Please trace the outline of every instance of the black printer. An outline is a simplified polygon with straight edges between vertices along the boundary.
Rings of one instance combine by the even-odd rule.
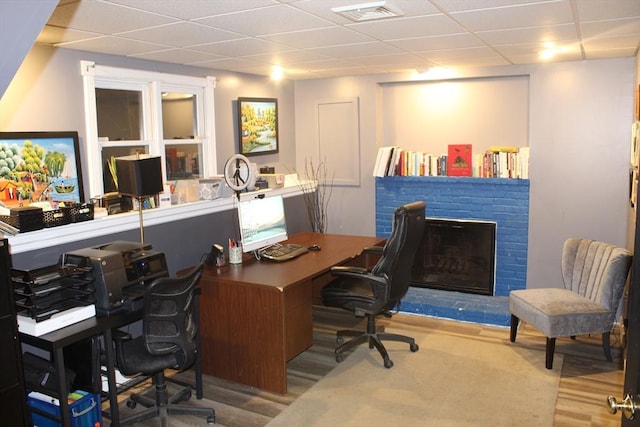
[[[102,245],[68,252],[63,255],[65,263],[70,265],[79,264],[89,259],[93,267],[95,294],[96,315],[105,315],[126,310],[134,310],[142,307],[142,297],[144,293],[145,283],[150,283],[153,279],[169,276],[164,253],[153,250],[151,245],[125,241],[115,241]]]

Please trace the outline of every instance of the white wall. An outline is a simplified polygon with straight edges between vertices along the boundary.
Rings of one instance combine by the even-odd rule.
[[[529,75],[530,90],[528,142],[531,149],[530,174],[531,183],[528,274],[528,287],[561,286],[560,265],[561,245],[566,238],[576,236],[601,240],[627,247],[626,227],[627,223],[629,148],[634,98],[636,58],[571,62],[542,65],[501,67],[465,71],[463,78]],[[331,97],[360,97],[361,187],[335,187],[329,210],[329,232],[369,235],[375,233],[375,198],[372,171],[377,148],[388,143],[383,139],[381,83],[411,81],[414,77],[407,75],[383,75],[352,78],[301,81],[295,82],[296,144],[298,165],[303,164],[306,156],[316,156],[314,129],[304,125],[312,122],[316,100]],[[483,99],[477,108],[490,108],[491,100]]]

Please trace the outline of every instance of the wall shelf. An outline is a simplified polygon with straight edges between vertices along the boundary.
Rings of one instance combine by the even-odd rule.
[[[99,218],[92,220],[18,234],[14,236],[8,236],[11,253],[16,254],[55,246],[67,243],[108,235],[139,228],[139,219],[138,210]],[[147,210],[143,211],[143,219],[145,227],[172,222],[232,209],[236,206],[236,196],[232,196],[213,200],[200,201]],[[268,192],[272,194],[281,194],[285,198],[303,194],[302,188],[297,184],[287,187],[255,191],[247,194],[258,194]]]

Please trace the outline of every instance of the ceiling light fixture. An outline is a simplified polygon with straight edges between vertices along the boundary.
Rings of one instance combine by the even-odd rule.
[[[335,7],[331,9],[334,13],[339,14],[355,22],[367,21],[372,20],[402,16],[404,13],[399,9],[391,4],[387,1],[377,1],[341,7]]]
[[[271,77],[274,80],[281,80],[284,76],[284,71],[282,67],[278,66],[275,66],[272,68]]]

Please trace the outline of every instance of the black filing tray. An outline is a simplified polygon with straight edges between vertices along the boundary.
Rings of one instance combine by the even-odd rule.
[[[0,220],[9,224],[17,228],[22,232],[25,232],[37,230],[44,228],[44,218],[42,209],[37,207],[26,206],[24,207],[16,207],[10,209],[10,216],[0,216]]]
[[[60,264],[29,270],[11,269],[11,277],[14,291],[16,308],[18,313],[39,321],[48,319],[52,315],[70,308],[88,305],[95,302],[92,270],[92,266],[86,262],[81,265],[64,265]]]

